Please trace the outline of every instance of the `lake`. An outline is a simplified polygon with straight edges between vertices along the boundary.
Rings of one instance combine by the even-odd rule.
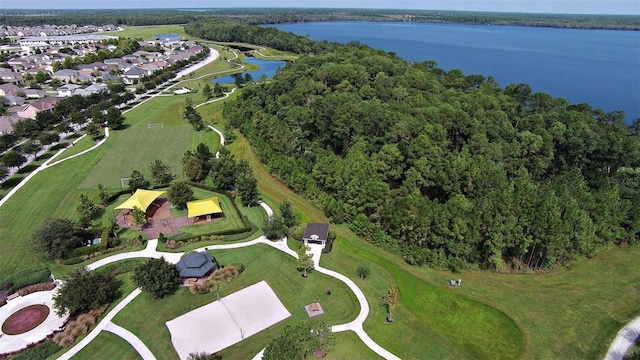
[[[241,73],[240,75],[244,76],[246,72],[250,73],[254,81],[258,81],[258,80],[262,75],[266,75],[269,78],[273,77],[279,67],[283,67],[286,63],[285,61],[275,60],[263,60],[251,57],[242,61],[248,63],[259,66],[261,69],[252,70],[245,72]],[[235,75],[228,75],[226,76],[222,76],[211,79],[211,82],[222,84],[235,83]]]
[[[640,31],[591,30],[506,26],[388,22],[311,22],[275,25],[278,29],[308,36],[313,39],[341,42],[357,41],[375,48],[393,52],[409,61],[435,60],[444,70],[461,69],[466,74],[480,74],[494,77],[503,88],[512,83],[527,83],[535,92],[544,92],[556,97],[563,97],[571,103],[588,103],[593,107],[607,111],[624,110],[627,124],[640,117]]]

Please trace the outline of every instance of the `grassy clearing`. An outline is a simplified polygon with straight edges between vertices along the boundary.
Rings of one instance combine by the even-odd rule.
[[[42,171],[32,178],[27,185],[18,190],[0,209],[0,279],[19,269],[27,267],[43,261],[33,253],[29,240],[33,231],[40,226],[45,219],[52,217],[75,217],[75,206],[79,197],[77,186],[87,175],[99,160],[107,152],[108,147],[103,145],[85,156],[78,157]]]
[[[408,273],[400,266],[388,260],[389,256],[381,251],[372,251],[362,244],[343,226],[337,227],[338,239],[331,254],[321,260],[329,267],[339,269],[347,274],[355,275],[355,270],[360,263],[371,269],[372,278],[367,280],[354,279],[369,298],[372,305],[370,315],[365,323],[365,330],[384,347],[404,358],[445,358],[510,359],[518,357],[523,347],[523,336],[513,320],[497,309],[457,294],[450,289],[432,285]],[[386,291],[384,283],[392,282],[399,289],[402,305],[394,316],[397,321],[388,325],[385,320],[386,311],[379,305],[379,300]],[[392,332],[402,334],[402,340],[387,335],[392,328]]]
[[[523,275],[465,272],[457,276],[464,279],[465,284],[456,290],[466,295],[502,309],[520,325],[527,337],[523,359],[592,358],[602,358],[616,334],[625,324],[640,312],[640,262],[640,248],[612,248],[591,259],[578,261],[568,267],[545,274],[529,274]],[[452,275],[445,271],[419,268],[420,273],[442,285]]]
[[[121,188],[121,178],[127,178],[135,170],[139,170],[148,180],[150,176],[148,168],[151,161],[158,159],[167,163],[174,173],[179,172],[182,167],[182,156],[185,151],[189,150],[188,146],[191,142],[192,127],[188,125],[159,128],[131,128],[121,132],[120,136],[114,141],[109,152],[104,155],[80,185],[80,188],[89,189],[95,189],[100,182],[108,188]]]
[[[242,262],[247,269],[239,277],[228,284],[223,284],[221,288],[221,296],[227,295],[262,280],[266,280],[292,315],[290,318],[263,331],[219,353],[225,359],[250,359],[259,351],[287,324],[297,322],[308,318],[303,305],[316,301],[320,301],[325,311],[324,315],[314,318],[314,321],[323,321],[331,325],[346,322],[354,319],[360,309],[353,293],[342,283],[337,280],[318,273],[311,273],[307,279],[302,278],[295,268],[294,258],[266,245],[256,245],[246,248],[212,252],[217,260],[223,264]],[[215,294],[199,295],[191,294],[185,287],[169,297],[156,301],[146,294],[142,294],[114,318],[114,322],[128,329],[141,338],[158,359],[172,359],[176,356],[171,344],[169,333],[165,322],[215,300]],[[354,345],[352,339],[346,339],[345,343],[357,349],[362,349]],[[328,288],[333,294],[326,295]]]
[[[144,40],[155,40],[154,36],[158,34],[162,34],[173,33],[178,34],[188,39],[192,39],[194,38],[184,32],[183,26],[179,25],[161,25],[157,26],[120,26],[124,29],[122,31],[112,32],[106,32],[103,34],[114,36],[136,38],[136,39],[140,38]]]
[[[116,335],[106,331],[102,331],[97,337],[84,348],[74,356],[74,359],[102,359],[107,360],[116,359],[129,360],[142,359],[139,355],[128,342]]]
[[[126,114],[126,124],[128,124],[133,128],[144,128],[146,131],[148,123],[163,123],[165,128],[173,126],[177,126],[190,125],[183,117],[184,110],[186,106],[186,98],[192,98],[195,104],[203,98],[194,94],[186,94],[180,95],[158,96],[148,101],[144,104],[132,110]],[[157,128],[150,130],[158,130]]]

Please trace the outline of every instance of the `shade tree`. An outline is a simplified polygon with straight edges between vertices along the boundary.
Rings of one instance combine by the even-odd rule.
[[[150,163],[149,169],[153,181],[158,185],[164,185],[168,184],[172,181],[174,177],[169,166],[161,160],[155,160]]]
[[[116,298],[118,286],[111,274],[106,274],[96,271],[91,271],[84,268],[80,268],[75,271],[62,282],[62,286],[57,291],[53,298],[54,302],[54,308],[59,316],[68,313],[72,316],[81,313],[109,304]]]
[[[149,187],[150,185],[149,181],[148,181],[140,171],[136,170],[135,170],[131,173],[128,184],[129,190],[132,194],[138,189],[145,189]]]
[[[82,239],[80,237],[73,221],[69,219],[58,219],[52,218],[45,221],[33,234],[31,238],[31,243],[35,251],[42,255],[48,259],[63,258],[66,253],[82,245]]]
[[[297,270],[302,271],[303,275],[302,276],[306,278],[308,275],[308,271],[314,268],[314,264],[313,257],[312,253],[310,253],[311,249],[309,246],[302,244],[296,252],[297,256],[296,265]]]
[[[153,298],[157,300],[176,291],[180,284],[178,271],[175,265],[168,263],[163,257],[158,259],[150,259],[145,263],[136,267],[132,278],[135,284],[144,291],[150,293]]]
[[[285,326],[278,336],[271,341],[267,346],[263,354],[263,359],[268,360],[297,360],[306,358],[310,352],[318,353],[323,357],[335,347],[335,336],[330,327],[323,323],[311,324],[308,320],[294,324]]]
[[[177,181],[171,184],[167,192],[167,197],[169,202],[179,209],[185,209],[187,205],[187,202],[193,200],[194,195],[193,191],[190,186],[186,183],[182,181]]]

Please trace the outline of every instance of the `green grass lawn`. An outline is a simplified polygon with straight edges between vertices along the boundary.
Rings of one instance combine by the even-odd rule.
[[[142,359],[131,345],[120,337],[119,336],[103,330],[95,339],[73,357],[75,359],[100,359],[109,360],[113,359],[126,360]]]
[[[0,278],[3,278],[19,269],[27,267],[43,261],[33,251],[29,242],[32,232],[41,225],[44,220],[51,217],[75,217],[75,207],[79,197],[78,185],[87,175],[103,155],[107,152],[109,147],[105,144],[86,155],[72,159],[38,173],[23,187],[16,192],[0,209]],[[53,264],[47,261],[47,265]]]
[[[86,136],[80,140],[74,145],[68,148],[52,161],[53,162],[66,158],[81,152],[90,148],[95,145],[96,142],[92,140],[91,136]],[[103,130],[101,134],[104,134]]]
[[[330,325],[352,321],[360,310],[354,294],[340,281],[316,272],[311,272],[308,278],[302,278],[295,268],[295,262],[292,257],[266,245],[260,244],[246,248],[211,252],[222,265],[241,261],[247,268],[238,278],[227,284],[221,285],[221,295],[224,296],[265,279],[292,316],[286,320],[267,329],[219,353],[225,359],[249,359],[262,349],[286,324],[294,323],[308,318],[303,306],[311,302],[320,301],[325,311],[323,315],[313,318],[316,321],[323,321]],[[147,294],[142,294],[115,317],[114,322],[130,330],[144,341],[158,359],[174,359],[176,355],[172,347],[168,330],[165,322],[215,300],[215,294],[197,295],[191,294],[187,288],[181,288],[178,292],[164,299],[155,301]],[[352,348],[363,349],[354,343],[353,339],[344,339],[345,344]],[[325,295],[330,288],[332,295]]]
[[[125,116],[127,121],[124,123],[129,125],[133,128],[142,128],[147,129],[149,123],[163,123],[165,128],[169,126],[180,126],[189,124],[183,117],[184,110],[186,106],[186,98],[192,98],[195,105],[202,100],[202,96],[197,94],[158,96],[149,100],[142,105],[129,111]]]
[[[188,125],[159,128],[132,128],[122,131],[109,150],[100,160],[80,185],[84,189],[95,189],[100,182],[110,189],[121,188],[121,178],[128,178],[135,169],[139,171],[149,180],[151,175],[148,169],[151,162],[156,159],[164,161],[171,169],[172,173],[180,173],[182,168],[182,158],[185,151],[189,150],[193,128]]]
[[[122,31],[112,32],[104,32],[104,34],[122,37],[129,37],[137,39],[140,38],[144,40],[155,40],[154,36],[158,34],[162,34],[173,33],[178,34],[189,39],[192,39],[192,37],[186,34],[182,25],[159,25],[157,26],[120,26],[124,29]]]
[[[560,358],[589,359],[602,358],[616,334],[626,323],[640,313],[640,248],[613,248],[603,252],[593,258],[575,262],[567,268],[563,268],[544,274],[525,274],[521,275],[467,272],[454,276],[464,278],[463,285],[456,291],[502,309],[519,324],[526,336],[524,359],[555,359]],[[441,285],[454,275],[444,271],[420,268],[420,273]]]

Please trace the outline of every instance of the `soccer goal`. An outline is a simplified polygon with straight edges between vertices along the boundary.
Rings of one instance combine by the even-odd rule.
[[[157,128],[163,128],[163,123],[148,123],[148,129]]]
[[[121,178],[121,184],[122,188],[127,188],[128,186],[128,184],[131,178]]]

